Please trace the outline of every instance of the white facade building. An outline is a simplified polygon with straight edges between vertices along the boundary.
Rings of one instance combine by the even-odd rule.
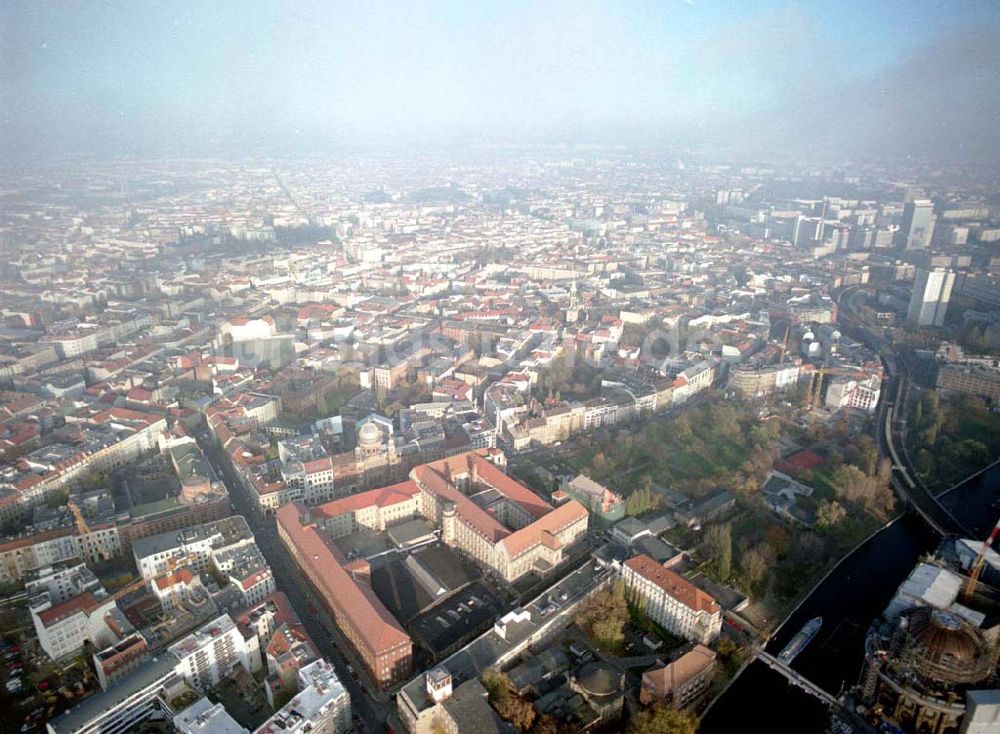
[[[350,696],[340,682],[332,665],[321,658],[299,670],[299,691],[293,699],[256,730],[255,734],[339,734],[350,730],[352,717]]]
[[[213,558],[213,553],[218,554],[225,550],[254,544],[254,537],[242,515],[175,531],[170,531],[134,541],[132,547],[136,566],[143,578],[149,580],[168,572],[171,558],[179,566],[181,562],[198,572],[207,570]]]
[[[252,669],[245,640],[237,627],[227,613],[211,621],[169,648],[169,652],[178,659],[176,670],[189,684],[201,691],[209,690],[215,687],[234,670],[237,665],[242,665],[248,673]]]
[[[917,270],[912,294],[908,309],[907,317],[909,321],[921,326],[942,326],[956,277],[955,272],[944,268],[936,268],[930,270],[922,269]]]
[[[717,639],[721,630],[722,620],[721,608],[712,597],[677,574],[665,568],[647,555],[636,555],[623,564],[622,573],[628,592],[643,603],[645,613],[668,631],[686,639],[706,645]]]
[[[108,622],[115,622],[114,616],[118,616],[128,627],[128,632],[132,631],[131,626],[117,608],[115,600],[109,597],[99,598],[89,591],[57,604],[53,605],[45,598],[31,608],[31,616],[41,648],[54,660],[63,660],[78,654],[84,649],[85,642],[89,641],[98,649],[106,647],[119,639]]]
[[[827,389],[825,400],[826,407],[835,410],[849,407],[865,411],[871,415],[875,412],[880,395],[881,379],[879,375],[873,374],[863,381],[847,377],[837,377],[830,384]]]

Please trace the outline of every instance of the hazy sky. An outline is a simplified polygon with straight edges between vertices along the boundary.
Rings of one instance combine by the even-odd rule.
[[[747,145],[766,150],[813,148],[824,152],[914,154],[936,149],[950,155],[996,150],[1000,139],[1000,0],[758,2],[713,0],[494,2],[268,2],[252,0],[183,2],[3,0],[0,4],[0,104],[4,153],[24,157],[50,151],[127,154],[140,152],[291,151],[329,146],[490,142],[618,142]]]

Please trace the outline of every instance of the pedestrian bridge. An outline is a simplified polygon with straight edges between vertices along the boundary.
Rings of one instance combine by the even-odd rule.
[[[787,664],[762,650],[756,651],[756,657],[769,667],[784,676],[791,684],[820,699],[829,706],[840,707],[841,702],[816,684],[795,671]]]

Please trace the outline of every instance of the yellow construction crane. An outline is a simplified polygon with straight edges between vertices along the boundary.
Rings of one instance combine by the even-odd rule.
[[[70,498],[67,504],[74,517],[85,561],[92,562],[89,540],[97,547],[98,555],[97,560],[110,560],[112,555],[99,537],[92,532],[79,506]],[[115,601],[144,586],[146,581],[141,577],[130,582],[112,594],[110,598]]]
[[[103,561],[110,560],[112,555],[102,541],[90,528],[86,521],[80,508],[72,498],[67,501],[67,505],[74,517],[85,560],[89,562],[96,562],[91,558],[90,547],[90,541],[97,547],[98,556],[96,561]]]
[[[987,553],[991,548],[1000,531],[1000,518],[997,523],[984,543],[974,563],[970,568],[970,574],[963,595],[963,600],[967,601],[971,599],[974,593],[985,563],[985,558]]]

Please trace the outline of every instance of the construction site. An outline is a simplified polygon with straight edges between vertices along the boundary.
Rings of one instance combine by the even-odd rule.
[[[888,606],[870,628],[865,641],[865,659],[856,694],[871,722],[884,730],[936,734],[996,731],[1000,724],[1000,681],[996,669],[1000,652],[1000,556],[991,546],[1000,531],[999,522],[985,542],[947,536],[933,554],[920,561],[896,592]]]

